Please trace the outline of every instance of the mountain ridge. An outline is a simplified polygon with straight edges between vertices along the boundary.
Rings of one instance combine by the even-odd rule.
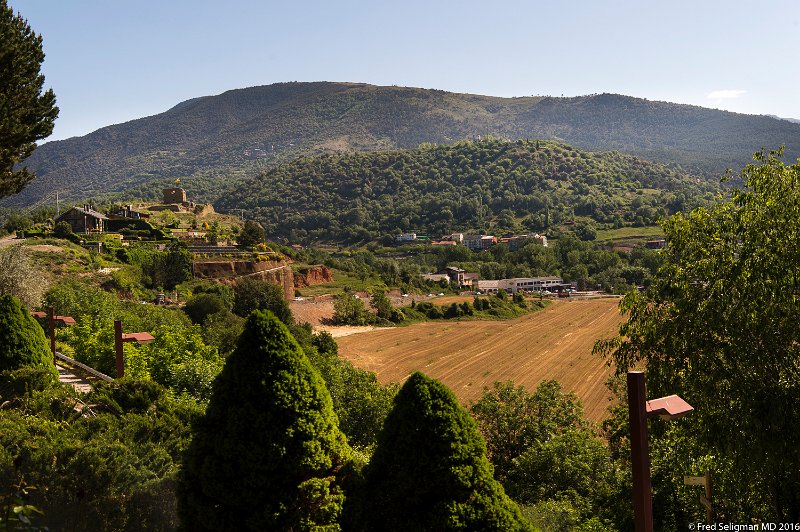
[[[531,96],[507,98],[417,88],[341,82],[291,82],[229,90],[218,95],[202,96],[181,102],[164,112],[100,129],[85,136],[56,141],[40,146],[25,163],[39,175],[22,193],[1,202],[8,205],[33,205],[59,190],[61,197],[78,199],[110,193],[147,194],[179,177],[195,198],[210,201],[228,182],[254,176],[270,167],[301,156],[333,152],[415,148],[424,143],[446,144],[486,135],[510,139],[539,138],[565,142],[585,150],[618,150],[664,163],[681,165],[688,171],[714,179],[727,168],[745,165],[755,150],[785,145],[788,160],[800,155],[800,125],[766,116],[747,115],[606,93],[575,97]]]

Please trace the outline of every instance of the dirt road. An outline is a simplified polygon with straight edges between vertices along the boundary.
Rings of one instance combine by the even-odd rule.
[[[603,419],[611,397],[603,383],[612,370],[591,353],[595,340],[615,335],[622,320],[617,309],[619,300],[614,298],[586,300],[556,301],[543,311],[508,321],[490,321],[432,322],[347,336],[338,339],[340,353],[358,366],[376,372],[382,382],[402,382],[412,371],[419,370],[446,383],[464,403],[479,397],[484,386],[491,386],[494,381],[512,380],[532,391],[542,380],[555,379],[561,382],[565,389],[576,392],[583,402],[587,417],[596,421]]]

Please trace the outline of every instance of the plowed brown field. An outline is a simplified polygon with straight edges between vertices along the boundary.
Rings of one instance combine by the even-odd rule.
[[[595,340],[615,335],[622,320],[617,309],[619,300],[614,298],[585,300],[556,301],[542,311],[509,321],[491,321],[431,322],[352,335],[338,339],[340,354],[362,368],[376,372],[382,382],[402,382],[412,372],[418,370],[440,380],[450,387],[462,402],[466,403],[479,397],[484,386],[490,386],[496,381],[511,380],[532,392],[542,380],[556,379],[568,390],[576,393],[582,401],[588,418],[597,421],[604,419],[611,398],[603,382],[612,371],[603,360],[591,354]]]

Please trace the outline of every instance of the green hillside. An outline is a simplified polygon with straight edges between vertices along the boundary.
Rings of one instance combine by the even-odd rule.
[[[481,232],[547,231],[576,219],[579,225],[611,227],[653,224],[660,216],[689,208],[710,199],[718,186],[655,163],[617,152],[587,153],[557,142],[531,140],[510,142],[490,138],[479,141],[463,141],[453,145],[425,145],[418,149],[330,155],[303,158],[275,167],[258,177],[224,191],[214,206],[219,210],[245,209],[245,214],[262,222],[271,235],[302,242],[325,241],[352,243],[386,239],[405,230],[438,237],[451,231]]]
[[[164,113],[101,129],[82,137],[47,143],[36,150],[26,164],[40,175],[21,194],[4,200],[3,205],[32,205],[58,193],[66,201],[119,192],[154,198],[159,188],[179,177],[196,200],[213,200],[230,181],[251,177],[274,165],[300,156],[351,151],[415,148],[422,143],[448,143],[490,135],[511,139],[538,138],[552,139],[588,150],[617,150],[665,163],[677,163],[688,171],[715,180],[728,167],[740,167],[748,162],[748,155],[761,148],[785,144],[789,161],[800,155],[800,125],[766,116],[754,116],[608,94],[568,98],[540,97],[502,98],[405,87],[382,87],[363,84],[318,82],[314,83],[285,83],[235,90],[182,102]]]

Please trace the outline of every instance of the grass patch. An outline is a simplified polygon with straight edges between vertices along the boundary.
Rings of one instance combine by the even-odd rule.
[[[647,226],[643,227],[626,227],[615,229],[609,229],[597,230],[596,241],[600,243],[610,244],[624,242],[636,243],[648,240],[663,238],[664,234],[660,226]]]

